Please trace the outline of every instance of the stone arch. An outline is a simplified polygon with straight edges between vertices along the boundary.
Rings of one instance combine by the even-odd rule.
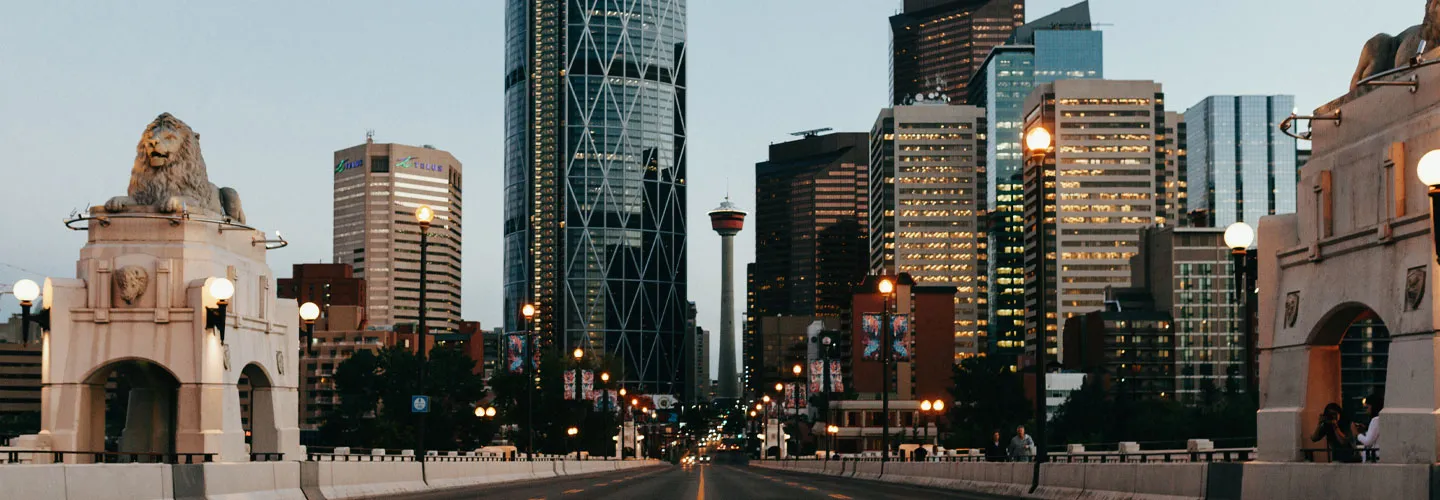
[[[180,382],[173,372],[162,364],[145,358],[127,357],[108,361],[87,373],[79,389],[83,400],[89,401],[92,411],[86,426],[80,433],[82,451],[102,451],[144,454],[170,454],[176,452],[176,437]],[[134,461],[161,461],[159,456],[135,456]],[[122,455],[119,460],[129,461],[133,459]]]
[[[1310,349],[1310,369],[1304,407],[1299,419],[1303,424],[1298,429],[1303,449],[1321,450],[1325,448],[1325,442],[1311,442],[1309,438],[1314,429],[1316,419],[1325,405],[1332,403],[1340,404],[1352,418],[1358,416],[1360,410],[1354,402],[1363,396],[1354,394],[1346,395],[1346,386],[1356,387],[1355,381],[1346,378],[1357,377],[1358,373],[1346,374],[1353,369],[1347,369],[1342,351],[1348,336],[1358,334],[1355,327],[1362,324],[1377,324],[1382,330],[1390,325],[1377,310],[1361,302],[1348,301],[1334,305],[1315,322],[1306,338],[1306,343]],[[1315,451],[1310,453],[1315,461],[1329,461],[1328,452]],[[1382,360],[1378,365],[1380,370],[1388,370],[1387,364]],[[1383,338],[1388,345],[1388,332]],[[1378,387],[1383,390],[1383,380]],[[1361,391],[1368,394],[1369,389]]]
[[[277,424],[277,400],[273,380],[263,366],[257,363],[249,363],[241,369],[237,383],[237,394],[240,398],[242,423],[246,442],[251,453],[281,453],[280,435]]]

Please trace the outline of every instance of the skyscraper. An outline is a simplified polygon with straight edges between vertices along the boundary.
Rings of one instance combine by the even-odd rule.
[[[415,323],[418,319],[420,227],[415,218],[416,207],[428,204],[435,212],[435,220],[430,228],[427,277],[427,327],[437,332],[455,331],[461,319],[461,164],[450,153],[427,146],[417,147],[398,144],[377,144],[367,138],[366,143],[337,151],[334,155],[334,215],[333,234],[334,263],[353,266],[353,278],[363,279],[367,288],[360,304],[365,306],[365,320],[370,326],[381,327]]]
[[[1024,195],[1025,301],[1027,306],[1045,301],[1046,318],[1040,318],[1036,307],[1025,307],[1027,353],[1036,331],[1043,327],[1049,338],[1056,338],[1056,330],[1069,317],[1102,309],[1105,287],[1129,287],[1129,260],[1139,249],[1139,230],[1158,221],[1156,193],[1167,180],[1164,175],[1166,114],[1161,86],[1152,81],[1063,80],[1038,86],[1026,100],[1024,130],[1042,126],[1053,134],[1053,154],[1048,155],[1043,169],[1033,161],[1024,168]],[[1047,353],[1063,352],[1062,347],[1050,342]],[[1043,283],[1031,273],[1044,270]],[[1044,256],[1037,250],[1043,236]]]
[[[1289,95],[1259,96],[1237,96],[1222,95],[1207,97],[1186,111],[1188,160],[1188,193],[1190,209],[1210,210],[1215,227],[1224,227],[1241,220],[1255,226],[1263,215],[1295,212],[1296,203],[1297,170],[1296,139],[1281,132],[1277,126],[1294,110],[1294,97]]]
[[[985,109],[966,105],[927,104],[882,109],[870,133],[871,175],[869,180],[870,266],[871,273],[908,274],[920,286],[945,286],[954,287],[954,361],[979,354],[985,323],[985,235],[979,224],[984,214],[985,170]]]
[[[1024,0],[904,0],[902,12],[891,17],[891,79],[890,92],[892,105],[908,104],[912,96],[932,90],[938,83],[952,102],[962,103],[966,95],[966,86],[989,52],[1010,37],[1013,29],[1024,24]]]
[[[1013,365],[1024,346],[1024,274],[1022,149],[1021,136],[1025,100],[1034,86],[1062,79],[1103,79],[1103,32],[1092,30],[1088,2],[1082,2],[1019,27],[1010,41],[991,52],[969,84],[969,102],[986,109],[986,187],[988,272],[987,353]]]
[[[748,389],[754,390],[765,377],[781,372],[779,366],[764,366],[765,359],[753,357],[750,350],[770,343],[758,325],[763,318],[773,316],[838,317],[849,303],[853,286],[862,280],[868,269],[868,133],[835,133],[826,135],[807,135],[801,139],[769,146],[769,160],[756,164],[756,205],[755,209],[756,261],[750,268],[748,319],[746,349]]]
[[[685,166],[686,150],[685,98],[686,10],[682,0],[639,0],[590,8],[563,0],[507,0],[506,7],[505,103],[506,108],[504,309],[507,332],[520,329],[517,312],[525,302],[539,307],[533,327],[543,344],[567,350],[579,347],[613,354],[624,363],[625,380],[633,389],[660,394],[682,394],[687,295]]]

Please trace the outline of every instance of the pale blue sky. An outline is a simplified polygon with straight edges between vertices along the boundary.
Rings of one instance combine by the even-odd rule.
[[[386,2],[373,1],[322,2],[0,1],[0,150],[6,153],[0,185],[0,282],[72,275],[84,234],[66,230],[60,222],[69,212],[124,193],[138,135],[159,112],[173,112],[200,132],[213,183],[238,188],[253,226],[284,232],[293,244],[269,256],[277,275],[287,277],[291,263],[328,261],[331,242],[331,151],[362,142],[365,129],[376,129],[378,141],[436,145],[453,153],[465,168],[464,315],[492,328],[501,317],[501,227],[503,3],[499,0]],[[764,160],[768,143],[789,140],[788,132],[828,126],[844,131],[867,131],[887,97],[889,28],[886,18],[898,10],[899,0],[689,0],[689,148],[691,300],[697,301],[702,327],[718,328],[719,241],[704,216],[729,190],[738,205],[753,207],[753,164]],[[1104,32],[1107,77],[1161,81],[1173,110],[1180,111],[1211,94],[1293,93],[1304,111],[1343,94],[1362,43],[1377,31],[1397,32],[1421,20],[1424,0],[1372,0],[1359,7],[1342,0],[1093,0],[1091,10]],[[1027,17],[1038,18],[1074,1],[1030,0]],[[737,264],[753,261],[753,230],[737,237]],[[0,297],[0,315],[18,311],[13,296]],[[743,267],[736,272],[743,302]]]

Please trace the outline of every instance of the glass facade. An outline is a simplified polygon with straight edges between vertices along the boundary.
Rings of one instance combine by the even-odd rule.
[[[1188,196],[1191,209],[1202,209],[1212,212],[1215,227],[1225,227],[1240,220],[1255,226],[1263,215],[1295,212],[1297,175],[1296,140],[1279,131],[1278,126],[1294,109],[1294,97],[1287,95],[1265,96],[1220,96],[1209,96],[1186,111],[1188,159]]]
[[[915,95],[932,91],[937,87],[954,102],[961,102],[967,94],[967,85],[992,49],[1005,43],[1015,29],[1024,23],[1024,0],[905,0],[901,13],[891,17],[891,105],[909,104]]]
[[[1034,45],[1009,45],[996,48],[977,77],[984,78],[983,106],[987,109],[987,143],[989,228],[988,354],[1012,364],[1024,348],[1024,268],[1022,167],[1024,156],[1021,141],[1023,126],[1024,101],[1034,86],[1065,79],[1103,79],[1103,32],[1084,30],[1035,30],[1033,34]]]
[[[685,2],[681,0],[602,1],[580,4],[555,0],[509,0],[507,7],[506,87],[505,292],[506,330],[522,329],[514,312],[525,302],[537,303],[541,312],[533,327],[544,343],[569,350],[577,346],[613,354],[624,362],[625,382],[645,391],[681,394],[686,329],[685,122]]]

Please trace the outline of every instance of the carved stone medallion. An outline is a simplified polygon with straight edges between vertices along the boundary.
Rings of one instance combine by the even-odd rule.
[[[275,358],[277,366],[277,370],[280,375],[285,375],[286,357],[283,351],[275,351]]]
[[[1426,283],[1426,275],[1425,266],[1410,268],[1407,273],[1406,282],[1406,310],[1414,310],[1418,309],[1425,295]]]
[[[1297,319],[1299,303],[1300,299],[1298,291],[1294,291],[1287,294],[1285,302],[1285,314],[1284,319],[1286,328],[1293,327]]]
[[[144,267],[137,265],[128,265],[119,269],[115,277],[115,281],[118,291],[118,297],[123,300],[126,305],[133,305],[144,294],[148,284],[148,273]]]

